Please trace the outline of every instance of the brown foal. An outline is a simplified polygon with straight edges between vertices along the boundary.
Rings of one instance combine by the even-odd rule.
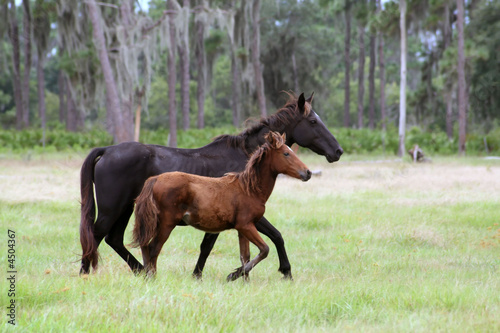
[[[238,232],[240,251],[241,267],[228,276],[228,280],[234,280],[242,276],[246,277],[251,269],[268,255],[269,248],[260,236],[255,225],[265,213],[265,204],[272,192],[277,176],[281,173],[306,181],[310,179],[311,173],[307,167],[285,143],[285,136],[275,132],[269,132],[266,136],[266,142],[252,155],[243,172],[227,174],[220,178],[212,178],[177,172],[164,173],[158,176],[151,177],[146,181],[142,191],[136,200],[135,216],[136,220],[133,232],[133,245],[141,247],[145,267],[148,274],[155,274],[157,266],[157,259],[162,247],[175,227],[181,221],[202,231],[216,233],[235,228]],[[250,260],[249,241],[258,247],[260,252],[254,259]]]

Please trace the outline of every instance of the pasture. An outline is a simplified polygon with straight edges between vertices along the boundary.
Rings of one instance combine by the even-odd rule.
[[[281,280],[275,248],[268,238],[263,237],[271,249],[269,256],[252,271],[248,284],[241,279],[227,284],[225,276],[240,265],[237,232],[229,231],[222,234],[207,262],[202,282],[191,277],[204,233],[189,227],[178,227],[172,233],[158,259],[158,275],[153,281],[134,276],[124,261],[103,242],[99,248],[101,256],[99,270],[87,276],[79,277],[79,169],[85,156],[65,154],[35,156],[29,160],[11,156],[0,156],[0,238],[2,326],[1,331],[99,331],[112,332],[145,331],[191,332],[268,331],[299,332],[338,331],[389,332],[468,331],[494,332],[500,329],[500,162],[474,158],[435,158],[432,163],[414,165],[408,160],[372,161],[388,157],[360,157],[344,156],[339,163],[329,164],[321,157],[300,153],[299,157],[313,170],[322,169],[322,174],[306,183],[281,176],[268,203],[265,216],[282,232],[292,267],[294,282]],[[7,323],[8,283],[6,279],[8,229],[14,230],[16,237],[16,328]],[[126,244],[131,242],[132,219],[126,233]],[[138,248],[131,252],[142,261]],[[251,245],[252,256],[258,250]]]

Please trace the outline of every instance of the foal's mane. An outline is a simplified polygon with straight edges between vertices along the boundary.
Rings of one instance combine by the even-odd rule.
[[[266,127],[273,131],[280,129],[288,125],[301,114],[298,105],[298,99],[293,92],[285,92],[288,96],[287,102],[275,113],[265,118],[261,118],[259,122],[251,127],[248,128],[237,135],[221,135],[215,138],[212,142],[217,142],[227,140],[229,146],[235,148],[241,148],[248,154],[252,153],[246,150],[245,143],[247,137],[259,132],[262,128]],[[311,107],[309,103],[305,103],[303,116],[306,117],[311,113]]]
[[[241,183],[246,194],[250,195],[253,193],[260,193],[261,189],[259,186],[260,170],[259,165],[265,156],[272,148],[270,144],[267,142],[259,147],[251,156],[247,163],[244,171],[236,173],[228,173],[225,175],[234,179],[231,181],[239,180]]]

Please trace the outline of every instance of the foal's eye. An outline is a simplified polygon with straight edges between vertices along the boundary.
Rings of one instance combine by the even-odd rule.
[[[290,153],[286,152],[285,151],[284,156],[289,156],[289,154]]]

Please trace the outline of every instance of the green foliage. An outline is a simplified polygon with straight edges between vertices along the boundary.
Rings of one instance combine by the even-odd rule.
[[[69,151],[74,150],[79,151],[100,146],[107,146],[113,143],[112,137],[106,132],[101,130],[93,130],[86,132],[70,132],[60,129],[46,130],[45,146],[50,150],[63,151]],[[28,130],[17,131],[13,130],[0,130],[0,150],[16,152],[25,151],[36,149],[40,150],[43,145],[43,133],[41,129],[32,129]]]
[[[330,128],[332,132],[339,142],[347,155],[366,154],[383,154],[392,155],[397,153],[398,145],[398,134],[395,126],[389,125],[387,131],[363,129],[341,128]],[[46,148],[54,151],[87,150],[94,147],[113,145],[112,137],[106,131],[94,129],[86,132],[68,132],[63,129],[61,124],[57,122],[49,123],[49,128],[46,133]],[[456,155],[458,147],[458,138],[448,139],[445,132],[439,131],[424,131],[418,127],[413,127],[406,133],[406,145],[408,150],[417,143],[427,155]],[[0,130],[0,151],[21,152],[35,149],[42,150],[42,129],[31,129],[22,131],[6,130]],[[239,134],[239,129],[228,125],[220,127],[208,127],[204,129],[190,129],[186,131],[178,131],[178,148],[199,148],[209,143],[217,136],[223,134]],[[467,150],[469,155],[500,155],[500,129],[497,128],[486,135],[479,133],[469,133],[467,139]],[[168,145],[169,130],[159,128],[155,130],[141,130],[140,142],[149,144]],[[487,152],[483,141],[486,140],[488,148]]]

